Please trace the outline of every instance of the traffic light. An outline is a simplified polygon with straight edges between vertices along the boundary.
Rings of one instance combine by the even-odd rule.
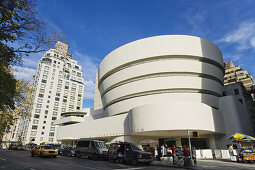
[[[194,133],[193,131],[193,137],[198,137],[199,135],[199,133],[195,131]]]

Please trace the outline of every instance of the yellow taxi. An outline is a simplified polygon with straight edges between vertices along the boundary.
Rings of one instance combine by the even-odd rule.
[[[57,154],[58,156],[58,152],[57,150],[53,148],[53,146],[45,144],[42,144],[31,150],[31,156],[34,157],[32,156],[37,155],[41,157],[51,157],[56,158]]]
[[[17,145],[15,148],[15,150],[20,150],[25,151],[26,150],[25,146],[21,145]]]

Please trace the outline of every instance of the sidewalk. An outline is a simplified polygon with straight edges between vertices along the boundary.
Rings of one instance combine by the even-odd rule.
[[[250,164],[231,162],[230,160],[208,159],[199,159],[198,158],[197,163],[194,167],[182,167],[175,165],[172,164],[172,163],[165,161],[157,162],[159,161],[153,161],[151,164],[155,166],[160,166],[176,168],[181,169],[186,169],[201,170],[205,169],[205,170],[209,169],[212,170],[216,169],[215,170],[223,169],[221,170],[234,170],[241,169],[254,170],[255,168],[255,164]]]

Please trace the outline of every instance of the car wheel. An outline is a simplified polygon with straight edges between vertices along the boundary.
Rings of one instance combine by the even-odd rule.
[[[81,156],[79,152],[77,153],[76,154],[77,159],[78,158],[82,157]]]

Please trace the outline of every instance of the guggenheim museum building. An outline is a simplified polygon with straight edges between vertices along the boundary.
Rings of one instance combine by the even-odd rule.
[[[62,113],[62,118],[54,122],[58,125],[57,138],[58,141],[66,144],[71,144],[80,139],[97,139],[109,142],[122,141],[126,141],[136,143],[146,139],[151,139],[159,142],[159,144],[166,143],[175,143],[177,146],[187,144],[188,140],[188,130],[198,132],[198,137],[191,136],[192,145],[202,149],[211,148],[211,149],[222,148],[226,148],[230,142],[227,137],[236,132],[252,135],[252,130],[249,115],[244,104],[240,103],[235,96],[223,96],[223,87],[224,67],[222,54],[220,49],[216,45],[209,41],[199,37],[183,35],[164,35],[141,39],[122,46],[113,51],[105,57],[99,65],[98,72],[96,76],[95,97],[95,105],[93,109],[84,109],[83,112],[70,112]]]

